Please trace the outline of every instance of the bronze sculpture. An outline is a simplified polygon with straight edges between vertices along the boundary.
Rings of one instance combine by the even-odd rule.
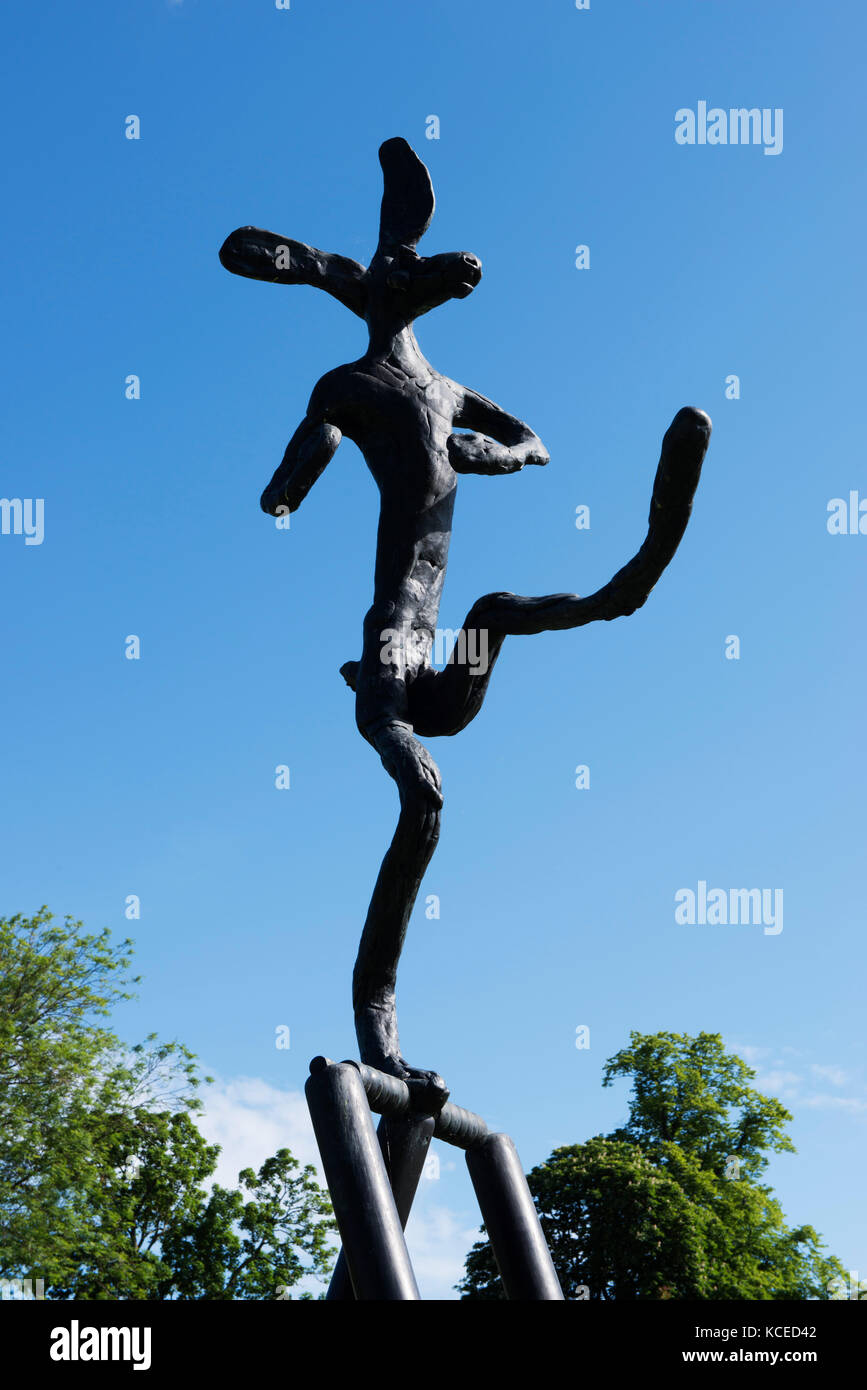
[[[373,604],[364,619],[362,659],[345,663],[340,672],[356,694],[356,724],[398,786],[399,821],[373,890],[353,977],[353,1002],[361,1061],[410,1084],[422,1111],[442,1105],[449,1093],[438,1073],[408,1065],[400,1053],[395,1006],[396,969],[416,895],[438,840],[442,797],[438,768],[418,737],[454,735],[478,714],[504,637],[573,627],[631,614],[643,604],[675,552],[687,524],[711,430],[708,415],[689,407],[679,410],[664,437],[651,502],[648,535],[638,552],[603,588],[585,598],[569,593],[530,598],[507,593],[489,593],[473,604],[447,667],[437,672],[430,663],[448,554],[457,479],[461,473],[498,475],[549,462],[543,444],[530,428],[483,396],[439,374],[423,357],[411,327],[417,317],[449,299],[467,297],[481,279],[481,262],[469,252],[420,257],[415,249],[433,217],[434,197],[429,172],[404,139],[384,142],[378,153],[384,176],[379,242],[370,266],[247,226],[230,234],[220,251],[221,264],[234,273],[275,283],[312,285],[324,289],[368,323],[369,346],[362,358],[327,373],[315,386],[305,415],[260,501],[265,512],[295,511],[333,456],[344,433],[358,445],[381,493]],[[485,663],[461,661],[461,652],[480,649],[484,638]]]

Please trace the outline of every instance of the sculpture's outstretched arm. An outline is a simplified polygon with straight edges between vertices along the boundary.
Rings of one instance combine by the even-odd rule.
[[[333,456],[342,438],[341,431],[336,427],[308,414],[295,432],[287,447],[282,461],[262,495],[260,502],[263,512],[278,516],[281,506],[292,512],[298,508]]]
[[[291,285],[302,284],[325,290],[360,317],[364,317],[366,297],[365,284],[366,267],[350,258],[320,250],[290,238],[251,226],[236,229],[226,240],[219,253],[221,262],[226,269],[235,274],[268,282]]]
[[[456,472],[490,475],[508,474],[518,471],[528,464],[545,465],[550,458],[538,436],[525,424],[486,398],[467,388],[458,387],[462,400],[453,422],[456,426],[474,431],[470,434],[451,434],[447,446],[450,463]]]

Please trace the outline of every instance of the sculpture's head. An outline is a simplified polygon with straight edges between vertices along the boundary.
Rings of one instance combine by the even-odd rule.
[[[220,251],[220,259],[225,268],[240,275],[276,283],[311,285],[325,290],[369,323],[369,328],[396,332],[419,316],[450,299],[467,297],[481,279],[481,261],[469,252],[452,252],[424,258],[414,249],[431,222],[436,203],[428,170],[405,140],[399,137],[386,141],[378,152],[384,176],[379,242],[369,267],[343,256],[325,252],[253,227],[240,228],[229,236]]]
[[[366,274],[368,289],[367,320],[372,318],[408,322],[452,298],[466,298],[481,280],[481,261],[468,252],[454,252],[425,257],[418,254],[416,246],[430,225],[436,205],[429,171],[404,139],[398,137],[387,141],[380,147],[379,156],[384,176],[384,190],[381,209],[379,243]]]

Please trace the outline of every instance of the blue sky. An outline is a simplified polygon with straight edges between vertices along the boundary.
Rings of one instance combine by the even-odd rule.
[[[829,535],[828,502],[867,490],[863,448],[863,16],[802,1],[617,0],[422,4],[246,0],[21,6],[6,18],[6,436],[0,493],[45,502],[43,543],[1,534],[4,772],[1,912],[50,907],[136,938],[142,993],[115,1021],[130,1040],[152,1030],[187,1041],[219,1076],[208,1121],[235,1170],[286,1142],[313,1157],[300,1091],[311,1055],[354,1056],[349,978],[370,891],[397,815],[395,789],[358,733],[339,665],[360,654],[360,624],[370,600],[378,498],[360,455],[348,440],[284,532],[257,505],[319,375],[364,351],[364,325],[324,294],[230,278],[216,259],[223,237],[246,222],[367,261],[377,241],[380,141],[403,134],[431,168],[439,207],[420,251],[471,250],[484,261],[482,285],[418,323],[419,344],[435,366],[527,420],[548,446],[552,464],[511,477],[461,479],[441,624],[456,629],[473,599],[490,590],[591,592],[641,543],[661,436],[681,404],[707,408],[716,427],[689,531],[646,608],[627,621],[506,642],[483,713],[457,740],[431,740],[446,793],[442,838],[422,892],[440,896],[438,921],[416,908],[398,982],[401,1035],[409,1060],[441,1070],[457,1100],[513,1134],[526,1167],[623,1119],[627,1088],[599,1089],[603,1063],[635,1030],[719,1031],[793,1109],[797,1154],[775,1158],[769,1174],[791,1222],[812,1222],[847,1266],[867,1277],[867,1223],[861,1198],[864,1132],[864,535]],[[440,1180],[423,1183],[411,1237],[425,1295],[447,1298],[478,1218],[459,1152],[442,1150]],[[677,144],[674,113],[697,105],[782,109],[784,148]],[[675,892],[707,885],[784,890],[784,929],[676,923]],[[141,920],[124,918],[127,895],[141,897]],[[277,764],[291,767],[290,790],[274,787]],[[141,660],[124,658],[129,634],[141,637]],[[590,269],[575,269],[576,245],[590,246]],[[141,399],[125,399],[127,375],[140,376]],[[140,117],[141,139],[124,138],[128,115]],[[575,529],[576,506],[590,507],[590,529]],[[575,788],[576,765],[590,766],[590,788]],[[279,1025],[290,1027],[290,1050],[274,1047]]]

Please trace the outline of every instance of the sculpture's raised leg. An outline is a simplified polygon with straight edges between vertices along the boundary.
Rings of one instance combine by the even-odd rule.
[[[452,735],[464,728],[481,709],[496,658],[507,635],[526,635],[578,627],[596,621],[628,616],[642,606],[674,555],[687,526],[711,431],[711,422],[704,412],[688,407],[678,412],[664,438],[651,501],[648,535],[639,551],[604,587],[585,598],[571,592],[530,598],[505,592],[484,595],[472,606],[452,654],[486,652],[485,669],[454,659],[440,672],[427,669],[410,688],[408,712],[416,732],[426,737]]]

